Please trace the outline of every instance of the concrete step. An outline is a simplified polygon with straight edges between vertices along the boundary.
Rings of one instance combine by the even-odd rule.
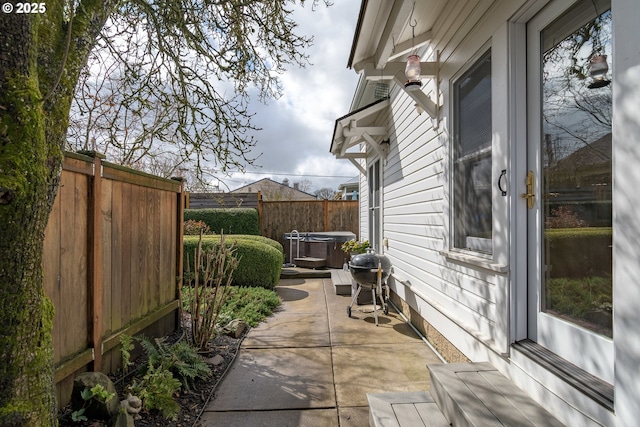
[[[460,427],[478,426],[487,427],[497,427],[523,425],[536,426],[564,426],[557,419],[493,367],[490,363],[465,363],[463,364],[450,364],[428,365],[431,382],[431,393],[438,406],[453,426]]]
[[[371,427],[411,427],[420,426],[443,427],[449,427],[449,423],[440,411],[433,399],[431,395],[427,392],[393,392],[385,393],[367,394],[368,404],[369,402],[370,424]]]
[[[349,271],[339,270],[331,270],[331,278],[334,289],[336,295],[351,295],[352,283],[352,277]]]

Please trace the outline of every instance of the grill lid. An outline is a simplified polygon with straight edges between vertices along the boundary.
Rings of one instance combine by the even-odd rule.
[[[369,249],[366,253],[355,255],[351,260],[349,264],[350,272],[354,280],[360,284],[373,285],[377,283],[377,273],[379,264],[382,266],[382,281],[386,281],[391,271],[391,262],[385,255],[376,253],[373,249]]]

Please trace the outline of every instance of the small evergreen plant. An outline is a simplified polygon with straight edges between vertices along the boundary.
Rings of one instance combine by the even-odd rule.
[[[180,409],[173,395],[183,387],[189,391],[194,381],[199,378],[205,378],[211,374],[211,370],[202,357],[196,353],[196,349],[185,342],[179,342],[170,346],[163,338],[153,340],[143,336],[136,339],[146,354],[147,358],[146,370],[142,378],[134,379],[133,383],[128,387],[129,391],[141,399],[145,408],[150,410],[155,409],[160,410],[165,418],[175,420]],[[125,337],[123,341],[131,345],[122,345],[123,364],[129,365],[130,351],[134,348],[131,337]]]
[[[101,384],[97,384],[91,388],[86,387],[80,394],[84,402],[83,407],[71,413],[71,417],[74,422],[87,421],[87,417],[84,415],[86,408],[90,401],[94,399],[100,402],[105,403],[112,399],[116,394],[108,392]]]

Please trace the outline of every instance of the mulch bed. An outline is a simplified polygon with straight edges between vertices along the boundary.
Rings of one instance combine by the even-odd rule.
[[[217,355],[223,356],[224,361],[217,365],[209,364],[212,374],[209,378],[197,380],[191,392],[182,391],[179,395],[174,396],[181,408],[176,421],[166,419],[157,411],[147,411],[143,409],[140,413],[141,419],[135,421],[135,426],[154,427],[175,427],[198,426],[198,420],[212,396],[218,383],[222,378],[238,352],[242,338],[233,338],[225,335],[221,335],[213,339],[210,344],[210,352],[201,355],[207,360]],[[126,398],[125,387],[131,383],[136,372],[146,364],[146,358],[143,354],[135,360],[133,366],[129,368],[129,373],[124,379],[121,371],[109,376],[116,386],[120,400]],[[71,418],[72,409],[70,404],[60,410],[58,414],[59,426],[104,427],[108,426],[107,422],[99,420],[90,420],[74,423]],[[166,339],[168,343],[175,342],[183,335],[180,329]]]

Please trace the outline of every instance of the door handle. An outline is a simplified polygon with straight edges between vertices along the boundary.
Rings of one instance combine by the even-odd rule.
[[[521,194],[521,198],[527,200],[527,205],[530,210],[534,207],[535,194],[534,193],[534,175],[533,171],[529,171],[525,179],[526,189],[527,192]]]
[[[501,172],[500,176],[499,176],[497,184],[502,196],[507,196],[507,192],[502,186],[502,179],[503,177],[506,178],[507,170],[505,169],[504,168]]]

